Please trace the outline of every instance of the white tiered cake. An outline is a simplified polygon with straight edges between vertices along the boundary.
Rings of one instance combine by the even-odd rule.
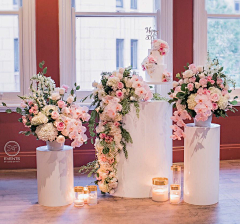
[[[150,84],[159,84],[170,81],[171,77],[170,73],[166,71],[167,66],[164,63],[164,57],[166,54],[168,50],[168,45],[165,41],[161,40],[153,40],[152,44],[152,48],[149,50],[148,54],[149,54],[144,60],[142,63],[142,67],[143,69],[146,73],[145,77],[145,81],[149,83]]]

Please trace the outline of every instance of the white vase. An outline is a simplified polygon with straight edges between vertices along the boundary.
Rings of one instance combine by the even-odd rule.
[[[47,149],[50,151],[59,151],[63,150],[64,144],[63,142],[62,144],[57,142],[58,141],[51,141],[53,142],[47,141],[46,140]]]
[[[213,115],[209,116],[207,120],[205,121],[197,121],[194,117],[194,123],[196,127],[210,127],[211,126],[212,116]]]

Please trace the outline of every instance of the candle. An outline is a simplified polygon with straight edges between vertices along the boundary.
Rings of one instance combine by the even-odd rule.
[[[152,200],[155,201],[161,202],[163,201],[167,201],[168,199],[168,179],[166,178],[153,178],[152,193]]]
[[[88,204],[89,196],[89,192],[88,187],[84,187],[84,195],[83,196],[85,205],[87,202]]]
[[[174,184],[170,186],[170,203],[173,204],[179,204],[181,200],[181,194],[180,185],[178,184]]]
[[[78,207],[83,206],[84,204],[84,188],[80,186],[78,186],[74,188],[75,195],[74,200],[74,205]]]
[[[171,166],[171,169],[173,173],[173,184],[179,184],[181,187],[181,166],[176,165],[172,165],[174,166]]]
[[[97,186],[91,185],[92,186],[88,186],[88,189],[90,193],[89,194],[88,204],[91,205],[96,205],[97,203]]]

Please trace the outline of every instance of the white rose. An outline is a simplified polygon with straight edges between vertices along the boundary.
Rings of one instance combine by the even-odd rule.
[[[59,100],[60,98],[60,96],[58,92],[54,92],[56,93],[52,93],[51,98],[53,100]]]
[[[198,89],[200,88],[200,83],[196,82],[195,83],[195,88]]]
[[[59,94],[62,95],[65,93],[65,89],[63,88],[59,88]]]
[[[173,86],[174,88],[178,86],[178,82],[177,81],[173,81]]]
[[[67,102],[70,104],[74,101],[74,97],[71,95],[67,98]]]
[[[63,135],[59,135],[56,140],[58,143],[63,144],[65,141],[65,137]]]
[[[183,79],[181,79],[178,81],[179,85],[182,85],[183,83]]]
[[[203,66],[198,66],[197,69],[199,72],[203,72]]]
[[[123,78],[123,74],[119,72],[119,73],[116,74],[117,77],[121,80]]]
[[[205,78],[205,74],[204,73],[200,73],[202,74],[199,74],[200,79],[201,78]]]
[[[194,74],[192,70],[187,70],[182,74],[185,75],[186,78],[191,78]]]
[[[98,82],[94,81],[92,84],[92,87],[96,87],[95,88],[98,86]]]
[[[184,81],[185,85],[187,83],[189,83],[188,78],[185,78]]]
[[[124,68],[119,68],[119,73],[123,74],[125,70]]]

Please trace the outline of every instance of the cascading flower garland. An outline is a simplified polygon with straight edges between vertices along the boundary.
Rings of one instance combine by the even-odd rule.
[[[182,73],[182,77],[179,73],[175,76],[180,80],[177,82],[173,82],[173,88],[169,94],[171,98],[168,103],[174,103],[173,107],[177,109],[171,119],[177,124],[172,125],[173,132],[172,139],[177,140],[175,139],[181,140],[181,138],[185,136],[183,129],[181,128],[185,126],[184,120],[193,117],[198,121],[205,121],[213,114],[217,117],[227,117],[227,110],[234,112],[237,110],[232,106],[237,104],[236,100],[237,96],[232,100],[230,100],[230,95],[231,91],[229,88],[229,83],[233,84],[234,87],[236,84],[223,73],[223,67],[220,66],[217,58],[212,61],[208,58],[208,63],[204,66],[199,66],[197,67],[193,64],[185,66],[186,71]]]
[[[130,112],[130,107],[132,103],[135,106],[137,114],[139,113],[139,101],[146,101],[152,99],[153,95],[148,85],[143,81],[142,77],[135,75],[131,75],[131,69],[120,68],[119,71],[115,71],[112,73],[105,72],[101,74],[102,77],[100,83],[95,82],[93,83],[94,91],[89,97],[93,97],[93,101],[92,106],[95,106],[95,110],[91,112],[91,117],[89,121],[89,127],[91,136],[95,136],[94,131],[97,119],[98,124],[96,128],[96,133],[95,146],[97,159],[95,163],[89,163],[94,166],[95,166],[91,173],[96,173],[97,180],[95,182],[103,193],[108,193],[113,194],[118,185],[117,175],[117,169],[119,154],[122,150],[124,152],[126,159],[128,156],[126,145],[127,143],[131,143],[132,141],[130,134],[123,126],[123,116]],[[88,168],[89,167],[83,166],[80,171]]]

